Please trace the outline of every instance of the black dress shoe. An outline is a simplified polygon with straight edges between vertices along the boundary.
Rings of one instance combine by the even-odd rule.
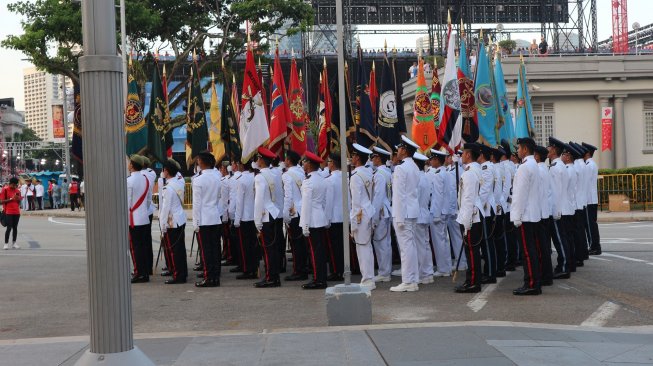
[[[304,289],[310,289],[308,290],[317,289],[325,289],[327,288],[327,284],[326,282],[322,282],[312,281],[302,285],[303,290]]]
[[[507,277],[506,276],[506,272],[504,271],[499,271],[496,273],[496,277],[499,278]]]
[[[204,280],[200,282],[196,282],[195,285],[197,287],[219,287],[220,285],[220,280],[216,279],[217,280],[205,279]]]
[[[481,292],[481,286],[480,284],[474,285],[472,285],[468,283],[461,284],[463,285],[458,286],[454,289],[456,293],[476,293]]]
[[[265,280],[257,282],[254,285],[255,288],[263,288],[280,287],[280,280],[276,279],[278,280],[267,281]]]
[[[553,284],[553,280],[551,279],[549,280],[542,280],[541,282],[541,286],[552,286]]]
[[[294,274],[287,276],[283,279],[286,281],[303,281],[308,279],[308,275],[306,274]]]
[[[258,275],[255,273],[243,273],[237,276],[236,277],[237,280],[256,279],[258,279]]]
[[[334,273],[333,273],[327,277],[327,281],[344,281],[344,278],[342,274]]]
[[[198,273],[197,276],[197,278],[204,278],[204,273]]]
[[[196,266],[192,269],[195,271],[199,272],[203,272],[203,270],[204,270],[202,265],[198,265],[200,266]]]
[[[172,275],[171,272],[170,272],[166,270],[165,270],[161,272],[161,276],[170,276]]]
[[[584,266],[584,262],[582,261],[577,261],[576,263],[576,267],[582,267]]]
[[[170,279],[163,282],[166,284],[181,284],[186,283],[186,279]]]
[[[229,270],[230,273],[236,273],[243,272],[243,269],[239,266],[236,267]]]
[[[228,261],[230,260],[226,261],[225,261],[223,265],[226,266],[238,266],[238,263],[234,261]]]
[[[602,253],[603,252],[599,249],[593,249],[588,252],[589,255],[601,255]]]
[[[553,274],[553,278],[556,279],[569,279],[570,277],[570,273],[568,272],[556,272]]]
[[[511,272],[516,271],[516,267],[512,265],[510,266],[506,266],[505,270],[507,271],[505,272]]]
[[[136,277],[132,277],[131,281],[132,285],[134,283],[144,283],[149,282],[149,277],[147,276],[134,276]]]
[[[532,288],[522,287],[517,289],[513,290],[513,295],[521,296],[538,295],[542,294],[542,292],[540,288]]]
[[[492,278],[490,277],[484,276],[481,281],[482,284],[496,284],[497,282],[496,278]]]
[[[162,272],[168,271],[170,270],[166,267],[164,267],[160,270],[162,270]]]

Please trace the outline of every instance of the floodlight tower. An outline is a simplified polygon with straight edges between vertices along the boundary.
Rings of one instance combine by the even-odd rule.
[[[612,0],[612,15],[613,37],[613,53],[628,53],[628,30],[627,7],[627,0]]]

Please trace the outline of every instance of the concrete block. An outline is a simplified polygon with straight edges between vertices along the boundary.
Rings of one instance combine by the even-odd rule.
[[[371,324],[372,320],[372,315],[371,292],[370,290],[357,284],[348,285],[340,284],[333,287],[327,287],[325,297],[326,301],[328,325],[333,326],[360,325]]]

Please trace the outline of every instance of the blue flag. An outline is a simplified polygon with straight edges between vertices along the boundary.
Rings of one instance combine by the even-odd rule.
[[[376,142],[377,137],[375,125],[373,117],[373,112],[370,97],[369,85],[367,78],[367,73],[364,66],[362,55],[362,51],[359,47],[358,54],[358,82],[356,86],[356,98],[357,102],[356,119],[356,142],[364,147],[371,148]]]
[[[516,121],[516,138],[529,137],[534,137],[534,124],[533,120],[532,107],[528,90],[528,85],[525,65],[522,58],[519,70],[519,75],[517,89]]]
[[[459,58],[459,63],[458,67],[468,79],[474,79],[470,69],[469,58],[467,54],[466,45],[466,41],[463,34],[460,39]]]
[[[497,99],[499,107],[499,124],[501,125],[499,132],[500,139],[505,139],[510,142],[512,147],[516,142],[513,122],[507,95],[507,91],[504,74],[502,69],[501,58],[500,54],[497,54],[495,58],[494,71],[494,78],[496,86],[497,95]]]
[[[490,63],[485,46],[481,43],[479,48],[474,95],[477,109],[479,133],[479,140],[484,143],[490,146],[496,146],[498,141],[498,131],[497,127],[498,119],[497,105],[495,92],[495,88],[493,84],[493,74],[490,69]]]

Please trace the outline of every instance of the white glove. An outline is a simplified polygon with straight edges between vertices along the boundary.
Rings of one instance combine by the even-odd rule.
[[[160,228],[160,229],[162,233],[166,233],[166,232],[168,228],[166,225],[162,225]]]
[[[302,230],[303,234],[305,237],[309,237],[310,235],[310,231],[308,227],[304,227]]]
[[[286,225],[290,224],[291,220],[291,218],[289,217],[284,217],[283,220],[284,224],[288,224]]]
[[[326,226],[327,230],[328,229],[331,227],[331,223],[329,221]]]
[[[397,229],[402,230],[404,230],[405,226],[405,223],[403,222],[397,222],[396,227],[397,225]]]
[[[553,218],[556,222],[557,221],[561,219],[561,214],[559,213],[555,215],[554,214]]]
[[[261,224],[257,225],[256,226],[257,231],[261,232],[263,227],[263,225]]]
[[[516,221],[514,221],[514,225],[517,229],[518,228],[522,225],[522,222],[518,220]]]
[[[237,228],[241,227],[240,226],[240,221],[234,221],[234,226]]]
[[[199,233],[200,229],[199,226],[194,226],[194,231],[195,233]]]
[[[438,223],[442,222],[442,220],[441,216],[437,217],[434,217],[433,219],[433,223]]]

